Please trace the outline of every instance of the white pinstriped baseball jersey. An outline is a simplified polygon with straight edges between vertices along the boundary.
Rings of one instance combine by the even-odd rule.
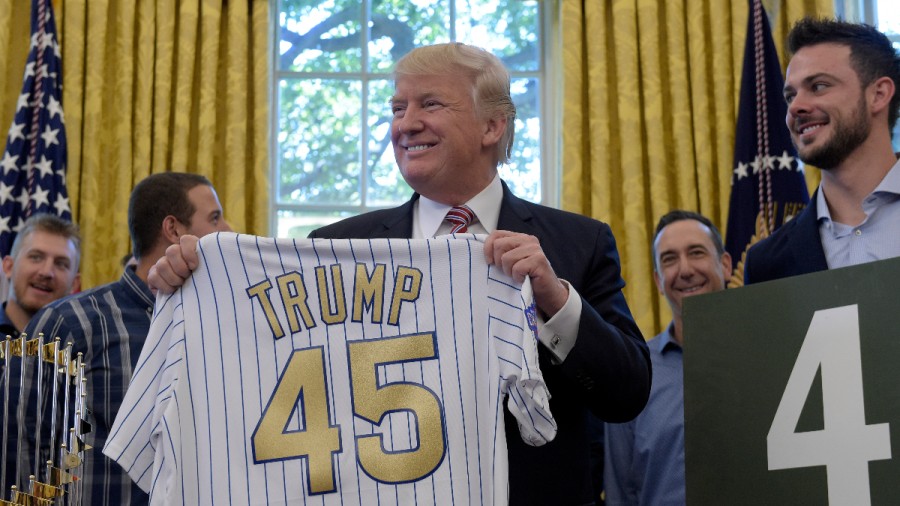
[[[508,495],[503,400],[519,422],[521,438],[533,445],[544,444],[557,434],[548,406],[549,395],[538,367],[535,312],[528,281],[521,287],[484,260],[482,237],[469,235],[421,240],[287,240],[223,233],[204,237],[198,245],[202,264],[179,292],[158,299],[151,331],[103,453],[124,467],[141,488],[150,492],[152,504],[299,504],[334,505],[379,504],[507,504]]]

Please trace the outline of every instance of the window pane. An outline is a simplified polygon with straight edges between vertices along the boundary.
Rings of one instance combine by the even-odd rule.
[[[357,0],[281,0],[279,16],[279,53],[278,66],[279,70],[311,72],[357,72],[361,69],[362,41],[361,34],[362,4]]]
[[[878,26],[880,30],[889,35],[893,35],[900,34],[900,3],[895,0],[878,0],[877,4]],[[898,45],[895,43],[895,47]]]
[[[357,213],[348,212],[304,210],[300,212],[285,210],[280,210],[277,214],[277,232],[276,237],[283,238],[305,238],[313,230],[351,216]]]
[[[892,42],[894,49],[900,52],[900,4],[895,0],[888,1],[882,0],[878,0],[875,6],[877,14],[877,21],[878,29],[886,34]],[[900,151],[900,122],[894,124],[892,134],[892,144],[895,151]]]
[[[513,96],[518,108],[512,163],[501,167],[501,174],[517,194],[532,201],[541,201],[541,161],[540,94],[542,89],[541,32],[542,2],[531,0],[278,0],[277,64],[275,70],[276,97],[274,111],[276,128],[271,159],[274,165],[273,210],[279,236],[305,236],[311,229],[333,220],[379,208],[396,206],[409,199],[412,191],[403,180],[395,162],[390,141],[390,98],[394,88],[389,74],[395,62],[415,47],[457,40],[485,48],[501,58],[513,75]]]
[[[501,58],[510,71],[539,71],[539,56],[538,39],[540,26],[538,1],[532,0],[495,0],[476,2],[469,0],[456,0],[458,40],[476,45],[489,51]]]
[[[279,174],[277,199],[279,203],[322,204],[358,204],[360,200],[360,153],[361,83],[354,80],[282,79],[280,83],[279,122],[277,145],[278,152]]]
[[[390,134],[392,115],[389,100],[393,93],[393,83],[388,80],[370,81],[369,88],[369,121],[368,164],[369,176],[367,182],[367,205],[374,206],[386,206],[395,205],[406,200],[412,195],[412,191],[404,181],[396,164],[391,143]]]
[[[517,108],[517,115],[515,125],[515,135],[511,160],[508,165],[502,165],[500,169],[500,175],[507,183],[513,193],[522,198],[535,202],[540,202],[541,198],[540,127],[540,88],[538,79],[512,79],[511,84],[511,92],[513,100]]]
[[[450,41],[448,0],[385,1],[373,0],[372,5],[369,48],[370,68],[372,72],[388,72],[395,61],[415,47]]]

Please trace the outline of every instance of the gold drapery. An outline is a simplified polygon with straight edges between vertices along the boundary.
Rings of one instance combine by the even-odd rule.
[[[0,129],[2,140],[1,150],[6,148],[7,133],[15,113],[17,100],[22,89],[24,72],[29,49],[30,23],[30,2],[24,2],[20,0],[0,0],[0,71],[2,78],[0,82]]]
[[[619,246],[629,305],[646,338],[655,335],[671,320],[671,313],[654,285],[651,243],[655,224],[662,215],[675,208],[697,211],[711,218],[725,232],[730,194],[730,179],[748,8],[747,1],[695,0],[666,1],[650,0],[561,0],[561,26],[564,68],[562,200],[565,208],[610,223]],[[783,0],[769,3],[775,10],[773,33],[779,52],[792,23],[805,15],[832,15],[832,0]]]
[[[227,219],[237,231],[265,235],[268,231],[268,189],[269,1],[229,2],[221,0],[69,0],[53,2],[63,55],[64,107],[68,145],[67,184],[74,220],[80,225],[83,237],[82,266],[83,286],[88,287],[117,279],[121,271],[120,258],[131,249],[127,225],[128,196],[135,183],[153,172],[182,171],[204,174],[215,184]],[[0,0],[0,69],[5,75],[0,120],[8,126],[21,83],[28,44],[30,1]]]

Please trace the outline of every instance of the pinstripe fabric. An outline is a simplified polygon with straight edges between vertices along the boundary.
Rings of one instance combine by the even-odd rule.
[[[90,412],[88,418],[92,425],[92,433],[87,436],[85,441],[95,448],[86,452],[83,464],[82,504],[95,506],[147,504],[148,496],[136,486],[120,466],[103,455],[101,451],[132,376],[133,369],[149,330],[154,298],[146,285],[129,267],[119,280],[52,303],[33,317],[26,331],[30,336],[42,332],[45,336],[61,338],[63,343],[74,342],[73,353],[84,353],[85,373],[87,380],[86,404]]]
[[[151,494],[151,504],[306,504],[329,505],[396,504],[506,504],[508,500],[504,404],[518,419],[520,436],[531,444],[542,444],[555,436],[556,425],[548,409],[548,394],[538,365],[533,304],[528,283],[521,287],[485,263],[481,239],[470,235],[423,240],[283,240],[224,233],[204,237],[200,243],[201,265],[178,293],[158,299],[155,319],[129,391],[104,451]],[[276,395],[294,383],[288,376],[298,362],[303,372],[303,390],[291,390],[286,405]],[[384,280],[376,291],[356,291],[379,267],[383,267]],[[440,457],[422,466],[419,457],[405,461],[402,456],[440,447]],[[406,356],[413,347],[411,336],[422,336],[429,353]],[[266,431],[263,420],[280,407],[282,415],[273,421],[276,431]],[[313,489],[314,476],[326,476],[324,489]],[[357,358],[371,353],[383,358],[361,364]],[[295,444],[309,430],[315,440]],[[303,453],[324,445],[325,454]],[[376,450],[363,448],[367,442],[378,441]],[[313,474],[312,459],[324,465]],[[401,478],[383,478],[396,471]]]

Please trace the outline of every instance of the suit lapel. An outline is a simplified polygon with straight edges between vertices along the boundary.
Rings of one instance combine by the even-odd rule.
[[[792,254],[796,260],[793,265],[800,266],[802,273],[816,272],[827,269],[827,262],[819,233],[817,206],[817,190],[813,195],[806,210],[796,217],[797,223],[791,233],[798,235],[787,242],[790,244]]]
[[[376,235],[376,237],[408,239],[412,237],[413,217],[413,211],[415,202],[419,198],[419,194],[414,193],[411,199],[399,207],[387,210],[384,218],[381,223],[384,228],[383,233]]]
[[[505,182],[501,181],[503,188],[503,198],[498,218],[497,229],[521,233],[526,233],[534,235],[530,222],[532,218],[532,214],[526,205],[524,201],[512,194]]]

